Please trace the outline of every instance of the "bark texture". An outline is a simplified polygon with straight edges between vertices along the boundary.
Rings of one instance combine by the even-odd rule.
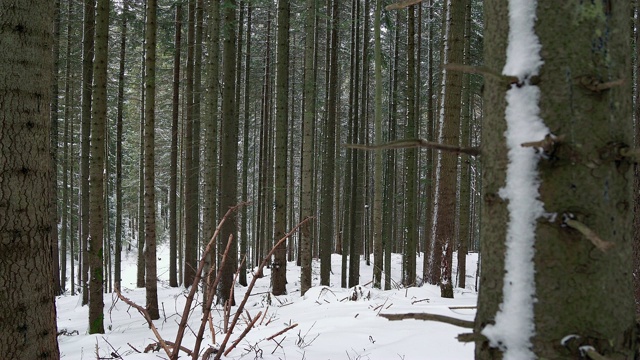
[[[52,206],[50,193],[52,181],[49,134],[51,66],[51,47],[53,23],[53,2],[33,1],[5,1],[0,14],[0,42],[3,50],[0,54],[0,104],[0,170],[0,287],[4,289],[0,293],[0,352],[5,359],[58,359],[59,353],[56,337],[56,315],[52,277],[53,266],[51,248],[53,241],[52,230],[55,225],[50,213]]]
[[[635,318],[632,278],[632,167],[630,161],[621,155],[621,148],[632,144],[631,89],[628,82],[607,87],[607,83],[630,78],[629,2],[591,2],[571,1],[559,6],[553,0],[538,1],[536,30],[542,46],[541,54],[544,61],[537,83],[541,90],[540,115],[552,132],[564,139],[541,150],[545,154],[539,165],[541,182],[540,195],[549,218],[539,218],[536,231],[535,277],[536,295],[534,310],[536,335],[532,339],[532,349],[539,359],[581,358],[578,347],[587,345],[608,359],[634,359],[636,347]],[[503,203],[495,192],[503,182],[504,154],[495,151],[503,148],[504,96],[509,84],[489,79],[485,88],[486,109],[483,145],[485,200],[482,224],[483,267],[476,330],[491,322],[502,296],[505,212]],[[506,19],[506,2],[486,1],[485,6],[487,47],[486,58],[488,67],[500,71],[504,62],[506,23],[497,19]],[[567,225],[566,218],[579,221],[604,240],[615,244],[606,253],[598,249],[580,232]],[[477,359],[500,358],[500,353],[481,340],[476,347]],[[570,333],[579,336],[561,346],[561,340]]]

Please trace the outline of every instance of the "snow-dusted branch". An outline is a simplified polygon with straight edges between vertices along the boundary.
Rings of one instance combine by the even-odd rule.
[[[404,139],[381,144],[374,145],[352,144],[345,144],[344,147],[354,149],[370,150],[387,149],[396,149],[419,148],[427,148],[460,154],[465,154],[471,156],[479,156],[481,152],[480,148],[476,147],[466,148],[450,145],[432,142],[427,141],[423,139]]]

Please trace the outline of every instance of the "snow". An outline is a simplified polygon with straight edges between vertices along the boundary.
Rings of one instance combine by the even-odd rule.
[[[539,199],[538,190],[540,183],[536,166],[541,156],[532,147],[521,147],[522,143],[542,140],[550,133],[539,115],[540,88],[529,83],[531,76],[537,75],[543,62],[539,54],[541,46],[534,31],[535,19],[536,1],[524,0],[509,0],[509,20],[510,28],[506,63],[502,74],[518,77],[520,84],[512,86],[506,96],[507,103],[506,112],[507,130],[505,134],[507,143],[509,160],[505,187],[501,189],[500,196],[508,201],[509,221],[507,229],[503,302],[495,318],[495,325],[486,327],[482,333],[490,340],[490,344],[503,350],[505,359],[535,359],[530,340],[535,333],[534,318],[535,286],[534,278],[535,270],[533,260],[534,254],[536,219],[544,215],[543,203]]]
[[[300,269],[293,261],[287,265],[288,295],[274,297],[269,294],[270,272],[266,269],[265,277],[258,280],[245,308],[253,318],[261,311],[264,316],[239,344],[225,359],[437,359],[472,359],[474,350],[473,343],[464,344],[457,341],[456,336],[471,330],[437,322],[410,320],[390,321],[377,315],[388,313],[433,313],[472,321],[475,316],[475,307],[477,295],[471,284],[468,289],[455,289],[455,299],[440,299],[440,287],[428,285],[411,288],[397,288],[387,291],[370,288],[370,283],[359,287],[356,301],[349,301],[355,289],[340,289],[340,256],[333,254],[332,261],[331,287],[315,286],[300,297],[299,284]],[[150,344],[157,341],[141,315],[111,294],[105,294],[105,335],[87,335],[88,307],[80,306],[81,297],[66,295],[57,298],[58,331],[66,331],[58,339],[63,359],[79,359],[114,358],[116,353],[124,359],[167,359],[165,352],[137,353],[133,348],[142,351]],[[168,283],[168,246],[162,245],[158,247],[159,283],[158,289],[161,318],[154,322],[164,340],[174,341],[187,292],[182,288],[169,288]],[[123,255],[123,294],[138,304],[145,304],[145,290],[135,288],[136,266],[136,250]],[[212,313],[216,334],[214,342],[207,328],[202,349],[223,341],[221,309],[215,308]],[[195,332],[200,324],[201,304],[195,301],[188,324]],[[399,283],[402,263],[400,255],[392,254],[392,275]],[[475,277],[477,254],[471,254],[467,259],[468,278]],[[373,269],[362,260],[361,264],[362,284],[369,282]],[[248,325],[242,317],[230,338],[229,346]],[[195,336],[187,329],[183,345],[191,350],[194,346]],[[319,263],[313,262],[314,285],[319,283]],[[235,291],[238,304],[245,294],[245,287],[236,286]],[[293,324],[299,325],[272,340],[266,339]],[[189,357],[181,353],[181,360]]]

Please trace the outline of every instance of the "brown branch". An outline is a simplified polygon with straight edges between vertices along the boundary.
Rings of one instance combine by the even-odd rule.
[[[176,347],[180,346],[182,342],[192,303],[200,281],[205,262],[206,257],[211,250],[214,243],[219,233],[222,226],[231,213],[235,211],[239,208],[248,204],[246,201],[233,207],[229,208],[223,217],[220,221],[204,251],[195,274],[195,277],[185,303],[182,317],[179,326],[175,341]],[[170,360],[178,360],[178,353],[177,351],[170,355]],[[198,352],[195,348],[194,351],[197,355]],[[227,247],[229,247],[228,243]]]
[[[482,75],[486,77],[491,77],[508,84],[518,83],[519,81],[518,77],[512,76],[504,75],[497,71],[489,68],[485,66],[473,66],[461,64],[454,63],[444,64],[444,69],[451,71],[457,71],[465,73]]]
[[[196,360],[200,349],[201,344],[203,340],[203,336],[207,321],[210,317],[214,291],[213,291],[217,286],[221,278],[222,270],[226,261],[231,244],[233,240],[233,234],[230,234],[225,250],[222,257],[220,266],[217,274],[213,284],[210,288],[210,292],[208,297],[207,297],[203,312],[201,323],[196,336],[196,342],[194,348],[194,353],[192,357],[193,360]],[[207,254],[203,254],[202,260],[203,262]],[[213,328],[211,331],[215,334]]]
[[[389,11],[394,10],[398,10],[406,8],[410,6],[415,5],[422,2],[424,0],[404,0],[385,6],[385,10]]]
[[[486,337],[484,335],[474,332],[472,333],[465,333],[459,334],[456,338],[459,342],[466,343],[482,341],[486,341]]]
[[[119,288],[116,286],[116,291],[119,298],[127,304],[132,307],[139,311],[145,319],[149,325],[157,339],[161,347],[164,349],[168,356],[172,356],[172,350],[168,347],[166,342],[165,342],[155,326],[149,314],[146,309],[127,298],[122,295]]]
[[[452,145],[430,142],[423,139],[406,139],[389,142],[384,144],[373,145],[351,144],[342,145],[347,148],[367,150],[390,149],[424,148],[427,148],[460,154],[466,154],[470,156],[477,156],[481,155],[481,149],[476,147],[468,148],[463,148]]]
[[[257,316],[245,329],[241,334],[232,344],[224,353],[224,356],[227,356],[241,341],[248,333],[254,326],[257,321],[261,315],[260,311]]]
[[[216,355],[215,360],[219,360],[233,330],[243,309],[258,278],[259,277],[254,276],[246,291],[245,295],[236,312],[228,332],[226,334],[225,338],[222,343],[218,352]],[[308,217],[302,221],[295,226],[291,231],[286,234],[272,247],[271,251],[267,254],[258,268],[257,273],[261,273],[263,268],[265,267],[276,249],[278,247],[288,239],[295,232],[302,226],[312,219],[314,217]]]
[[[276,337],[298,326],[298,324],[296,323],[272,335],[265,339],[267,340],[271,340]]]
[[[429,321],[436,321],[445,323],[456,326],[467,328],[474,328],[474,322],[441,315],[424,313],[406,313],[404,314],[379,314],[383,317],[393,321],[408,319],[422,320]]]
[[[614,243],[605,241],[600,238],[596,233],[584,224],[576,220],[567,218],[563,221],[566,225],[578,231],[591,241],[593,245],[603,252],[607,253],[606,252],[615,245]]]

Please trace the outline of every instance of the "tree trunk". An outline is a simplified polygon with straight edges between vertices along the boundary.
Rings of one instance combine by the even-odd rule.
[[[145,146],[144,161],[145,167],[144,171],[145,177],[144,185],[145,191],[145,225],[145,262],[146,272],[145,276],[146,294],[146,309],[150,318],[155,320],[160,318],[158,305],[157,286],[156,234],[155,187],[155,168],[154,164],[155,154],[155,103],[156,81],[156,54],[157,4],[156,0],[148,0],[146,14],[146,59],[145,64],[146,72],[145,90],[146,94],[145,115]]]
[[[452,267],[452,256],[453,248],[457,242],[455,238],[456,223],[457,177],[457,169],[458,157],[440,152],[436,157],[436,172],[434,209],[435,245],[434,252],[441,254],[441,262],[433,265],[441,268],[439,281],[442,297],[453,298]],[[445,110],[441,114],[438,142],[445,144],[459,145],[462,75],[459,71],[443,71],[442,76],[445,78],[442,103]],[[460,64],[463,60],[464,38],[464,20],[465,8],[463,2],[451,2],[448,6],[444,40],[446,52],[443,64]]]
[[[138,177],[139,182],[138,187],[138,205],[137,228],[138,237],[137,246],[138,250],[137,259],[137,273],[136,286],[139,288],[145,287],[145,263],[144,248],[145,244],[144,225],[144,165],[144,156],[145,148],[144,143],[145,119],[146,94],[145,90],[146,70],[146,9],[143,16],[144,29],[143,34],[141,65],[141,69],[140,92],[141,96],[140,109],[139,153],[138,170],[139,170]],[[148,0],[143,0],[145,5]]]
[[[314,59],[314,28],[317,4],[315,0],[306,0],[305,30],[306,38],[305,42],[304,61],[304,106],[303,139],[301,198],[301,208],[300,221],[313,216],[312,192],[313,138],[313,130],[316,106],[315,99],[315,72],[313,67]],[[300,235],[300,251],[301,273],[300,283],[302,296],[311,287],[312,281],[311,275],[312,229],[312,224],[308,222],[301,228]]]
[[[224,23],[222,27],[223,43],[223,61],[222,76],[223,84],[222,95],[221,158],[221,184],[220,213],[225,212],[237,203],[237,191],[238,125],[235,100],[236,72],[234,61],[236,54],[236,40],[235,29],[232,25],[236,20],[236,0],[230,0],[223,9]],[[234,236],[229,252],[229,256],[221,270],[221,279],[217,290],[218,302],[222,304],[227,303],[232,307],[235,303],[234,298],[230,292],[233,282],[233,276],[238,266],[236,233],[237,229],[236,220],[237,216],[234,212],[222,226],[219,238],[218,248],[224,248],[230,236]]]
[[[243,178],[242,197],[243,201],[249,198],[248,192],[249,172],[249,146],[250,118],[249,107],[250,101],[251,67],[251,57],[252,5],[246,1],[247,13],[246,50],[245,56],[244,73],[245,82],[244,85],[244,99],[243,118],[244,122],[243,143],[242,176]],[[242,207],[241,241],[240,248],[241,253],[247,255],[249,252],[249,231],[248,227],[253,222],[249,222],[249,211],[248,207]],[[239,283],[247,286],[247,281],[246,272],[247,263],[251,264],[251,259],[247,257],[240,274]]]
[[[196,10],[195,5],[196,0],[189,0],[188,4],[187,37],[186,78],[186,86],[184,95],[186,104],[185,124],[184,129],[185,133],[184,138],[184,160],[183,164],[184,168],[184,240],[185,244],[183,276],[185,288],[191,286],[195,277],[195,273],[197,266],[198,226],[197,209],[198,205],[197,196],[197,176],[195,167],[194,152],[195,147],[194,118],[194,71],[195,25],[195,14]]]
[[[405,215],[405,246],[403,256],[403,284],[406,286],[416,286],[416,250],[418,234],[417,221],[417,149],[405,149]],[[410,139],[417,138],[417,117],[415,113],[415,6],[408,7],[407,18],[408,27],[407,34],[407,48],[406,52],[407,60],[407,123],[405,137]]]
[[[83,29],[82,52],[82,83],[81,158],[80,174],[81,198],[80,202],[81,206],[80,212],[81,216],[80,232],[81,272],[82,304],[86,305],[89,301],[88,279],[89,275],[88,247],[89,227],[89,163],[91,120],[91,106],[93,75],[94,41],[95,23],[95,0],[84,0],[84,6]]]
[[[89,250],[90,275],[89,284],[89,334],[104,333],[104,316],[103,311],[104,305],[103,292],[104,280],[103,257],[103,247],[105,212],[104,189],[105,149],[105,127],[107,119],[107,75],[109,20],[109,0],[99,0],[96,7],[95,38],[94,79],[91,130],[90,192],[90,226],[89,233],[90,237]]]
[[[287,233],[286,226],[287,183],[288,169],[287,163],[288,151],[287,143],[288,137],[288,90],[289,68],[289,19],[290,5],[288,0],[279,0],[277,17],[276,72],[276,81],[275,88],[276,92],[275,137],[275,154],[274,158],[275,174],[275,183],[274,206],[275,216],[273,241],[276,242]],[[286,244],[282,243],[275,251],[272,268],[272,291],[274,295],[283,295],[287,293],[286,284]]]
[[[58,222],[60,211],[58,208],[58,183],[57,179],[58,169],[58,146],[59,138],[58,134],[59,128],[58,124],[59,120],[58,114],[59,106],[59,77],[60,33],[61,11],[61,0],[54,0],[54,15],[52,55],[53,59],[51,89],[51,107],[50,111],[51,115],[51,134],[50,138],[51,144],[50,148],[52,172],[52,187],[51,192],[52,200],[51,217],[56,225],[52,229],[52,239],[51,250],[53,257],[54,270],[53,273],[54,291],[56,295],[60,295],[64,292],[61,283],[61,276],[58,231]]]
[[[378,149],[375,154],[374,177],[373,230],[374,235],[373,244],[374,261],[373,274],[373,287],[377,288],[381,288],[381,283],[383,263],[382,233],[383,219],[383,155],[382,150]],[[382,65],[380,23],[382,0],[376,0],[374,17],[375,63],[374,67],[375,75],[375,143],[380,145],[383,141],[382,130]]]
[[[0,54],[0,67],[4,70],[0,83],[0,116],[3,120],[0,136],[0,188],[13,190],[0,192],[0,251],[3,255],[0,260],[1,286],[3,290],[0,296],[0,353],[6,359],[58,359],[60,355],[56,339],[56,312],[51,274],[54,268],[51,247],[53,242],[52,229],[56,224],[52,219],[50,211],[55,206],[51,202],[52,174],[49,135],[52,54],[53,2],[30,1],[13,3],[12,11],[0,12],[0,36],[3,40],[3,50]]]
[[[125,64],[126,49],[127,29],[127,23],[129,0],[125,0],[122,4],[122,12],[120,46],[120,53],[118,79],[118,91],[116,135],[116,214],[115,237],[115,283],[117,288],[120,289],[121,277],[121,262],[123,217],[122,210],[122,184],[123,122],[124,100]]]
[[[178,152],[179,148],[178,143],[178,126],[180,101],[180,82],[182,17],[182,3],[176,3],[173,68],[172,109],[171,144],[170,167],[169,202],[169,245],[170,249],[169,270],[169,283],[171,287],[178,287],[178,264],[177,260],[178,240],[177,226],[178,216],[177,194],[178,190]]]
[[[496,341],[501,341],[507,352],[513,351],[511,333],[514,323],[530,337],[521,340],[520,348],[527,346],[528,358],[562,359],[582,357],[581,350],[586,345],[606,359],[633,359],[637,341],[632,279],[632,188],[631,163],[621,150],[632,143],[631,86],[618,80],[630,78],[629,2],[607,3],[583,3],[575,1],[558,7],[556,2],[545,0],[539,2],[537,9],[526,9],[527,13],[507,23],[507,3],[498,1],[485,1],[485,37],[486,65],[509,76],[519,76],[519,84],[508,87],[499,79],[485,79],[486,110],[484,119],[483,162],[484,209],[482,219],[483,263],[476,329],[494,341],[479,340],[476,344],[476,359],[501,358]],[[511,210],[523,207],[509,189],[515,185],[504,180],[522,172],[507,166],[507,152],[505,148],[505,116],[512,126],[510,111],[517,110],[511,101],[505,109],[505,91],[507,100],[527,94],[528,101],[539,99],[539,114],[535,110],[527,118],[539,117],[554,134],[563,138],[539,149],[545,156],[536,156],[534,149],[522,148],[516,138],[509,148],[509,156],[517,151],[537,158],[539,182],[539,217],[530,226],[531,243],[515,244],[511,224],[519,220],[516,214],[508,214],[507,202]],[[526,60],[541,65],[524,67],[510,56],[505,66],[505,48],[509,53],[517,43],[506,44],[508,23],[521,28],[511,33],[510,37],[537,32],[542,50],[532,49]],[[531,256],[529,263],[532,269],[526,273],[518,266],[524,261],[513,261],[512,248],[517,247]],[[533,291],[517,294],[512,290],[523,287],[507,276],[515,273],[530,276],[533,282],[523,284]],[[595,235],[614,246],[605,251],[594,246]],[[522,300],[515,309],[510,308],[515,295]],[[538,134],[521,142],[545,140]],[[523,315],[504,317],[514,310]],[[527,210],[537,204],[526,204]]]

